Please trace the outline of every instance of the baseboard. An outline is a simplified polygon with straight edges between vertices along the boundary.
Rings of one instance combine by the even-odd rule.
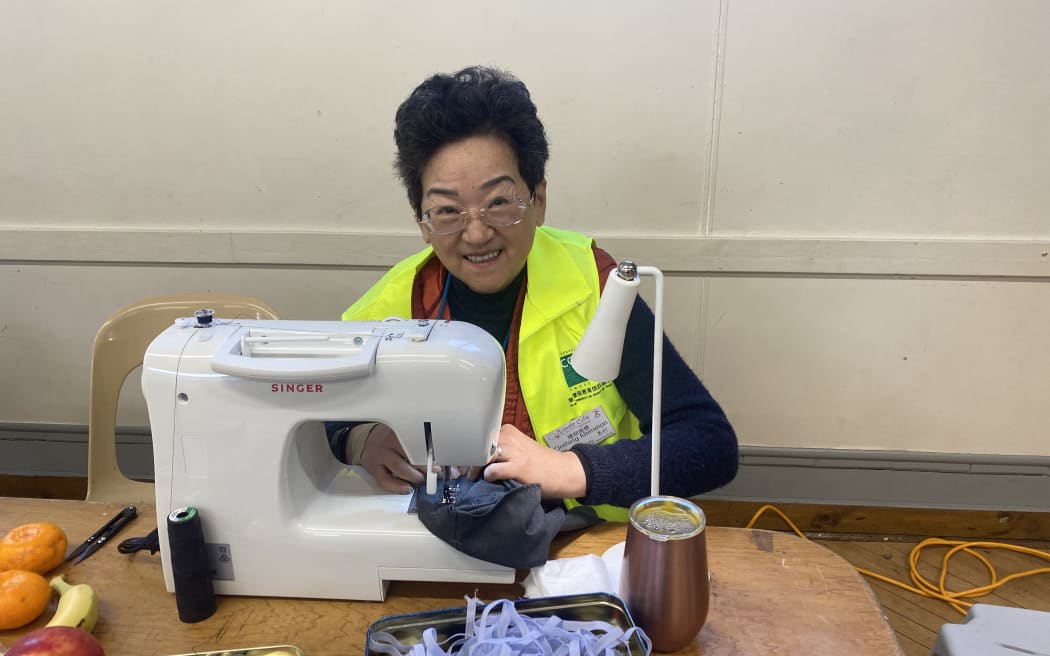
[[[0,423],[0,475],[76,477],[87,477],[87,425],[12,423]],[[130,478],[142,480],[153,480],[152,444],[149,427],[119,427],[116,436],[118,462],[123,472]]]
[[[1050,457],[758,447],[742,445],[739,476],[729,485],[701,498],[714,501],[799,504],[821,506],[830,504],[866,507],[898,507],[1047,512],[1050,508]],[[87,449],[87,426],[15,423],[0,423],[0,475],[86,477]],[[126,476],[150,481],[153,475],[152,450],[148,427],[121,427],[117,438],[118,460]]]
[[[740,471],[732,483],[706,496],[713,499],[741,501],[810,504],[842,504],[858,506],[1031,511],[1050,512],[1050,457],[1002,455],[752,447],[741,446]]]
[[[6,475],[0,473],[0,497],[14,497],[46,499],[82,500],[86,498],[87,484],[87,477]]]

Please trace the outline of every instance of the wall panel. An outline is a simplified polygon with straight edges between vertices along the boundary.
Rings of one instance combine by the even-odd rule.
[[[73,426],[85,423],[90,343],[105,317],[127,302],[155,294],[204,289],[238,291],[263,297],[288,318],[332,318],[394,262],[421,246],[392,167],[392,113],[411,88],[428,74],[478,62],[505,66],[527,81],[551,137],[548,224],[593,233],[614,256],[663,267],[668,276],[667,332],[728,410],[745,445],[760,448],[1046,457],[1045,349],[1050,268],[1050,76],[1049,3],[1040,1],[888,0],[862,5],[821,0],[787,3],[760,0],[557,2],[504,5],[468,0],[454,6],[425,2],[162,2],[41,0],[0,3],[0,374],[0,424]],[[120,416],[127,425],[144,422],[143,406],[130,400]]]
[[[705,373],[742,434],[751,445],[832,448],[848,444],[850,448],[953,453],[1050,454],[1046,433],[1050,418],[1044,381],[1050,368],[1050,351],[1042,346],[1050,315],[1047,282],[873,278],[854,279],[784,278],[726,278],[710,282],[705,361]]]
[[[727,25],[714,228],[717,235],[797,235],[835,237],[897,237],[1019,239],[1050,237],[1050,184],[1050,100],[1050,42],[1044,37],[1050,20],[1050,4],[1034,0],[1000,3],[953,1],[843,3],[831,0],[785,3],[766,1],[731,3]]]

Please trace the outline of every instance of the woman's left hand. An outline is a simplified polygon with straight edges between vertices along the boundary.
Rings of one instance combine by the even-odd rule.
[[[513,479],[523,484],[539,483],[543,499],[579,498],[586,495],[586,475],[579,459],[573,452],[561,452],[543,445],[508,423],[500,428],[497,458],[484,468],[484,479],[490,482]],[[472,468],[467,475],[472,480],[477,480],[479,468]]]

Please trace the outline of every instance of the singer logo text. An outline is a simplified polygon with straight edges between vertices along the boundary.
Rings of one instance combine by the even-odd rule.
[[[324,393],[323,385],[319,384],[289,383],[273,383],[271,386],[271,392],[276,393]]]

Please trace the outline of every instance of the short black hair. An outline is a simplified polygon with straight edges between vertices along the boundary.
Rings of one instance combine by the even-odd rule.
[[[436,150],[446,144],[473,136],[490,134],[507,140],[516,154],[518,168],[531,193],[544,178],[546,164],[549,154],[546,134],[525,84],[508,72],[488,67],[472,66],[451,74],[436,74],[421,83],[399,107],[396,113],[394,137],[397,148],[395,169],[406,189],[409,200],[419,219],[422,211],[422,171]]]

